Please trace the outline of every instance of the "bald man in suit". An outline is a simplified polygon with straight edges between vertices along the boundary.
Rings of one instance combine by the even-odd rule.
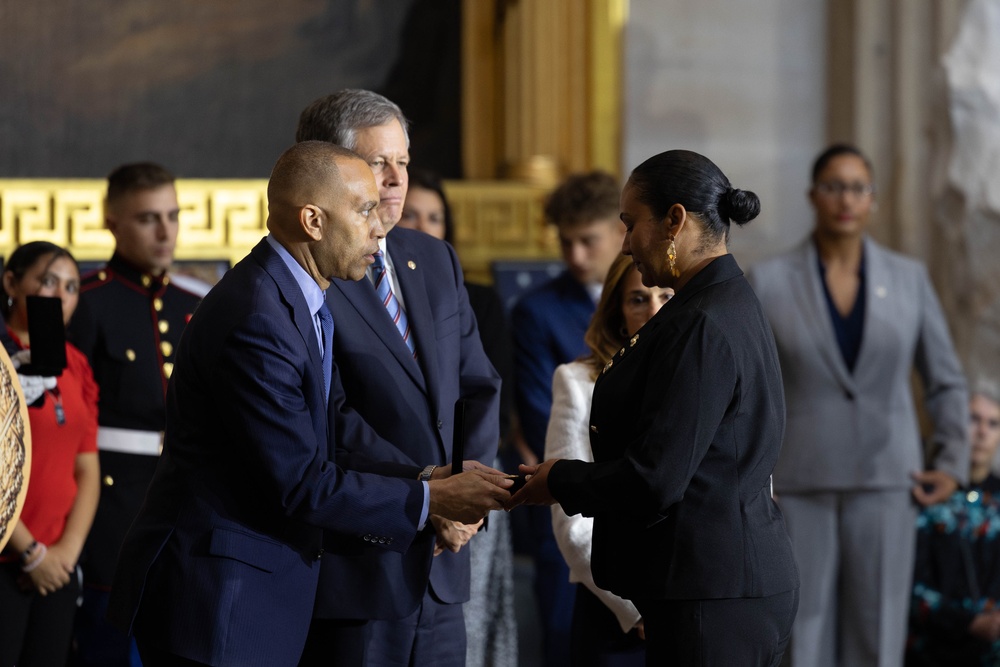
[[[188,324],[168,391],[168,416],[164,450],[146,500],[124,544],[114,585],[109,615],[120,627],[134,631],[146,667],[161,665],[297,665],[304,649],[324,552],[348,552],[376,559],[378,552],[402,553],[411,546],[430,512],[473,523],[507,498],[506,481],[471,472],[425,483],[341,470],[331,461],[339,437],[376,438],[350,410],[341,410],[343,394],[331,352],[334,325],[323,295],[332,278],[361,279],[384,232],[377,214],[378,194],[370,168],[352,152],[321,142],[306,142],[287,150],[276,163],[268,188],[268,235],[211,290]],[[359,664],[363,658],[363,622],[346,620],[332,630],[339,640],[330,642],[329,664]],[[364,576],[358,569],[341,568],[333,575],[345,586]],[[364,619],[364,607],[356,607],[354,619]]]

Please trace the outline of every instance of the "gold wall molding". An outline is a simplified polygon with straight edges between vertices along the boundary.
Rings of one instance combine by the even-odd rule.
[[[524,260],[555,258],[559,250],[553,230],[543,222],[542,205],[546,189],[513,182],[449,181],[444,185],[456,218],[455,245],[470,280],[490,282],[490,262],[499,259]],[[79,261],[101,261],[110,258],[114,237],[104,228],[103,201],[107,183],[103,180],[34,179],[0,180],[0,254],[7,255],[17,246],[30,241],[45,240],[70,248]],[[266,234],[266,180],[220,180],[180,179],[176,183],[180,208],[177,260],[224,260],[234,265]]]

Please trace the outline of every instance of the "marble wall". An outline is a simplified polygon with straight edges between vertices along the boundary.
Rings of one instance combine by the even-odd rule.
[[[784,250],[806,235],[813,220],[806,196],[812,158],[823,148],[826,137],[826,2],[822,0],[760,0],[752,3],[723,0],[631,0],[625,39],[626,100],[624,126],[623,175],[652,154],[674,148],[686,148],[706,155],[720,166],[736,187],[755,191],[762,200],[762,215],[749,226],[732,231],[731,248],[744,265]]]
[[[947,135],[950,140],[942,145],[937,158],[941,166],[933,223],[938,241],[928,258],[944,287],[943,299],[957,343],[973,381],[978,375],[1000,381],[1000,4],[993,0],[972,0],[967,7],[956,37],[944,60],[947,102]]]

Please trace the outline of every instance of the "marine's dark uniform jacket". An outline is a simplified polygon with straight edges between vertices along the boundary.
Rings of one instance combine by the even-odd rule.
[[[115,254],[105,267],[83,276],[79,304],[67,335],[88,357],[100,389],[99,408],[99,453],[102,484],[98,510],[82,556],[87,584],[99,586],[110,586],[122,540],[142,502],[157,462],[157,439],[165,425],[165,391],[173,367],[174,353],[184,327],[199,301],[199,297],[170,283],[168,275],[154,276],[138,270]]]

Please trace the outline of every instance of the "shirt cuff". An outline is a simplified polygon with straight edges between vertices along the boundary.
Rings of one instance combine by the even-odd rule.
[[[423,491],[424,495],[422,508],[418,526],[418,531],[423,530],[427,521],[429,513],[430,494],[429,483],[425,481],[422,481]]]

